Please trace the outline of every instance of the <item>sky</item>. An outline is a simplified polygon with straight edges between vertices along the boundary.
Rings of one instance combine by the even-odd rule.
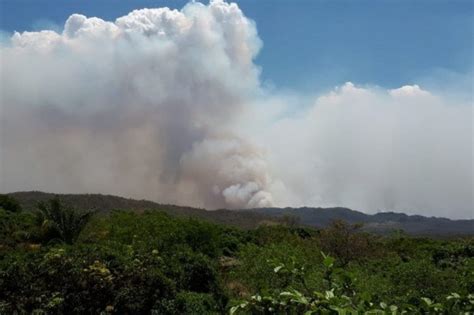
[[[236,1],[245,14],[256,22],[259,35],[265,45],[255,61],[263,69],[262,78],[265,83],[276,88],[310,92],[320,92],[347,81],[378,85],[389,88],[422,81],[427,85],[444,86],[450,82],[433,82],[429,79],[436,73],[442,73],[446,81],[471,74],[473,67],[473,44],[474,28],[473,23],[474,3],[468,0],[443,1],[439,0],[394,1],[388,0],[377,1],[365,0],[358,1],[340,0],[292,1],[282,0]],[[0,29],[9,33],[52,28],[61,29],[70,14],[79,13],[89,17],[96,16],[106,20],[112,20],[129,12],[134,9],[160,7],[181,8],[187,1],[161,1],[73,0],[69,1],[55,0],[0,0],[1,14]]]
[[[211,209],[226,208],[235,209],[274,206],[343,206],[369,213],[390,211],[455,218],[474,218],[473,61],[474,4],[470,1],[341,1],[240,1],[233,3],[217,0],[202,3],[178,1],[115,1],[0,0],[0,192],[38,190],[59,193],[103,193]]]

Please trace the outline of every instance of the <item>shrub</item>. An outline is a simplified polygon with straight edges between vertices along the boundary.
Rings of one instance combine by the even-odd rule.
[[[357,260],[364,260],[375,255],[373,236],[360,232],[362,225],[352,225],[348,224],[343,221],[334,221],[328,228],[321,231],[319,239],[319,243],[322,250],[338,258],[338,262],[345,267],[349,262]],[[379,246],[378,251],[383,250]]]
[[[13,212],[16,213],[21,212],[22,209],[21,206],[18,201],[14,198],[8,195],[2,194],[0,194],[0,209],[3,209],[9,212]]]
[[[339,280],[345,277],[337,278],[333,275],[344,273],[341,269],[335,267],[335,259],[323,254],[323,263],[325,270],[325,279],[331,288],[322,292],[306,290],[306,292],[290,288],[267,295],[256,294],[243,301],[237,301],[234,306],[230,308],[230,314],[329,314],[378,314],[417,313],[426,314],[443,313],[448,314],[463,313],[467,314],[474,311],[474,295],[461,296],[460,294],[453,293],[441,298],[436,302],[426,297],[414,298],[411,302],[398,305],[390,305],[384,302],[375,303],[370,299],[356,293],[347,294],[344,283]],[[273,270],[275,274],[291,272],[300,275],[299,280],[304,282],[307,276],[304,269],[289,269],[283,264]]]

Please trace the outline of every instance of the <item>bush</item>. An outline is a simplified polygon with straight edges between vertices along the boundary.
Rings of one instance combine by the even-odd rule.
[[[44,225],[37,225],[34,213],[0,210],[0,314],[224,314],[232,307],[233,312],[248,314],[297,314],[386,312],[429,313],[447,313],[472,312],[474,277],[473,239],[461,239],[439,240],[401,236],[382,238],[361,233],[357,227],[339,223],[325,230],[317,230],[292,226],[262,226],[254,230],[240,230],[193,219],[174,217],[158,211],[148,211],[140,214],[121,211],[92,217],[90,221],[76,220],[69,208],[51,202],[45,206],[51,219]],[[327,249],[331,256],[321,256],[321,249]],[[59,229],[72,231],[62,234]],[[59,223],[51,228],[53,222]]]
[[[218,304],[214,299],[212,295],[208,294],[199,293],[193,292],[179,292],[174,300],[168,300],[160,302],[152,311],[152,314],[168,314],[172,315],[177,314],[197,315],[210,314],[221,314],[222,312]]]
[[[346,277],[334,277],[335,274],[344,275],[344,271],[336,267],[335,259],[323,254],[323,263],[325,270],[325,279],[330,286],[327,290],[318,292],[309,290],[305,292],[291,288],[268,295],[256,294],[243,301],[237,301],[230,310],[230,314],[350,314],[376,314],[419,313],[423,314],[440,313],[450,314],[461,313],[467,314],[474,311],[474,295],[462,296],[456,293],[451,293],[435,302],[431,299],[426,297],[412,298],[411,302],[398,305],[391,305],[384,302],[375,302],[370,299],[354,292],[348,294],[344,282],[340,280]],[[295,273],[302,276],[298,278],[306,288],[304,282],[307,277],[304,269],[289,269],[284,265],[280,265],[272,271],[277,274]]]
[[[14,198],[8,195],[2,194],[0,194],[0,209],[3,209],[9,212],[13,212],[16,213],[21,212],[22,209],[21,206],[18,201]]]
[[[322,250],[336,257],[341,265],[346,266],[349,262],[357,260],[365,260],[374,256],[376,252],[374,249],[375,241],[373,236],[360,232],[362,225],[352,225],[348,224],[343,221],[334,221],[328,228],[321,231],[319,241]],[[382,250],[379,246],[378,251]]]

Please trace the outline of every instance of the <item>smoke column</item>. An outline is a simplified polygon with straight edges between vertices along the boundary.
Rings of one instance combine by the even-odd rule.
[[[304,107],[297,106],[288,97],[264,89],[259,78],[260,70],[254,60],[262,46],[255,24],[243,14],[237,5],[212,0],[207,6],[193,1],[180,10],[164,8],[136,10],[114,21],[74,14],[67,19],[62,34],[51,31],[14,33],[9,42],[1,45],[0,191],[39,190],[61,193],[105,193],[208,208],[246,208],[270,206],[346,206],[369,212],[380,210],[394,210],[457,217],[472,217],[473,202],[472,169],[472,100],[467,103],[444,98],[415,85],[389,90],[346,83],[323,95],[316,96]]]

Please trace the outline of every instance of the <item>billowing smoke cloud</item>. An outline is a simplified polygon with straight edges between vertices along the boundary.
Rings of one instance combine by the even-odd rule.
[[[382,210],[393,210],[430,215],[457,217],[473,217],[473,134],[472,125],[473,117],[472,104],[459,103],[436,96],[415,85],[389,90],[373,87],[358,87],[351,83],[347,83],[331,92],[317,98],[312,105],[290,117],[267,123],[266,131],[260,138],[261,144],[270,153],[268,160],[273,177],[283,181],[273,193],[276,204],[336,206],[343,205],[371,212]]]
[[[253,22],[244,17],[237,5],[215,1],[206,6],[193,2],[179,11],[166,8],[136,10],[112,23],[75,14],[66,21],[62,35],[51,31],[14,33],[10,47],[2,47],[2,190],[37,189],[59,192],[106,192],[157,199],[163,202],[183,203],[209,207],[241,207],[270,205],[271,197],[265,190],[268,180],[265,162],[255,148],[233,133],[233,124],[259,86],[259,70],[252,62],[261,45]]]
[[[290,99],[264,91],[259,80],[259,69],[253,60],[262,47],[254,23],[245,17],[236,4],[213,1],[208,5],[192,2],[179,11],[165,8],[137,10],[112,22],[76,14],[67,19],[62,34],[51,31],[14,33],[8,46],[1,47],[1,96],[0,191],[35,189],[56,192],[100,192],[210,208],[237,208],[270,206],[318,206],[339,205],[367,211],[392,210],[456,217],[472,217],[473,202],[472,169],[472,104],[462,104],[433,94],[415,85],[387,91],[376,87],[358,87],[348,82],[301,109]]]

